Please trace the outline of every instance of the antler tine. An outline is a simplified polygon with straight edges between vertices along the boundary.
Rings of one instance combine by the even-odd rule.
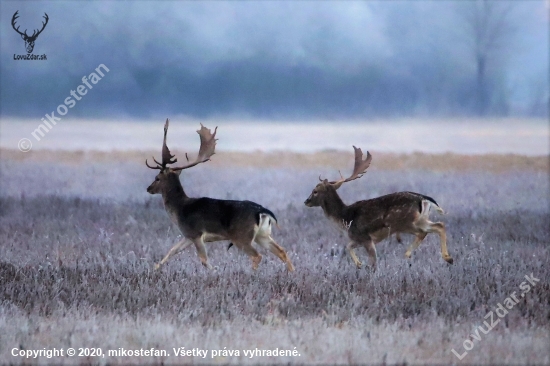
[[[45,22],[42,22],[43,26],[41,30],[39,31],[38,32],[36,35],[37,36],[43,31],[47,24],[49,20],[49,18],[47,14],[46,12],[45,15],[42,17],[45,18]],[[33,35],[34,37],[34,34]]]
[[[157,163],[158,165],[155,167],[149,165],[147,159],[146,160],[146,166],[150,168],[151,169],[157,169],[161,170],[162,168],[160,164],[158,164],[158,161]],[[156,161],[153,156],[153,161],[154,159],[156,163]]]
[[[21,35],[26,35],[26,31],[25,34],[19,31],[20,26],[17,26],[17,29],[16,26],[16,21],[19,17],[18,13],[18,9],[14,14],[12,18],[12,22],[11,23],[14,30]]]
[[[169,164],[173,164],[173,163],[177,162],[177,159],[173,159],[176,155],[172,155],[166,143],[168,127],[169,127],[169,119],[167,119],[164,128],[164,135],[162,151],[162,164],[160,164],[164,167]]]
[[[153,156],[152,158],[157,165],[162,166],[162,163],[158,162]]]
[[[198,155],[194,162],[185,165],[181,167],[173,168],[173,170],[181,170],[190,168],[198,164],[208,161],[213,154],[215,154],[215,148],[217,139],[215,137],[217,131],[217,127],[215,128],[214,133],[210,132],[212,131],[201,124],[201,128],[197,132],[200,137],[200,146]]]

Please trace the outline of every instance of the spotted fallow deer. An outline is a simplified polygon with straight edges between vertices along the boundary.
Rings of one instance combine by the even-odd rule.
[[[421,194],[410,192],[398,192],[372,199],[359,201],[349,205],[344,204],[336,191],[342,184],[359,178],[364,175],[372,160],[371,154],[367,151],[367,156],[363,161],[363,154],[360,148],[353,146],[355,151],[355,160],[353,174],[348,178],[342,178],[337,181],[320,180],[304,204],[309,207],[321,206],[327,217],[346,233],[350,241],[347,247],[351,257],[357,267],[361,268],[362,264],[356,256],[354,249],[362,245],[367,251],[374,271],[376,267],[376,249],[374,245],[396,233],[400,242],[399,233],[414,234],[416,238],[405,253],[406,258],[410,258],[412,251],[417,248],[428,233],[436,233],[440,236],[441,251],[443,259],[452,265],[453,261],[447,250],[445,225],[441,222],[432,223],[429,219],[430,208],[434,207],[440,213],[445,213],[433,198]]]
[[[277,222],[274,214],[269,210],[256,203],[249,201],[222,200],[205,197],[193,198],[187,196],[179,179],[182,170],[190,168],[198,164],[208,161],[215,152],[217,126],[213,134],[210,129],[203,126],[197,131],[200,137],[200,146],[197,158],[192,162],[180,167],[168,167],[167,165],[176,163],[177,159],[171,154],[166,142],[169,120],[167,119],[164,128],[164,139],[162,149],[162,163],[155,160],[156,166],[150,166],[146,159],[146,164],[149,168],[160,170],[152,184],[146,189],[149,194],[162,194],[165,209],[171,219],[179,228],[184,238],[172,247],[163,259],[154,266],[157,270],[173,256],[181,251],[191,244],[194,244],[202,264],[208,268],[213,268],[208,262],[206,247],[204,243],[225,240],[229,240],[251,257],[253,269],[257,269],[262,257],[252,245],[253,241],[272,252],[285,263],[289,271],[293,272],[294,268],[284,249],[275,242],[271,235],[272,224]]]

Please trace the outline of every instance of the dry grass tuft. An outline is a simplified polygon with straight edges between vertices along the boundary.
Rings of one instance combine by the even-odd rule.
[[[550,362],[547,345],[550,339],[550,247],[549,179],[547,159],[516,156],[400,155],[378,154],[376,170],[338,190],[346,203],[397,191],[411,190],[433,196],[448,214],[433,217],[446,223],[449,251],[456,263],[450,266],[441,259],[437,237],[430,235],[408,261],[403,255],[412,238],[405,236],[403,245],[391,240],[378,244],[379,271],[357,270],[344,250],[346,239],[329,225],[319,208],[306,208],[303,203],[321,174],[332,174],[351,166],[351,153],[330,151],[313,154],[275,153],[241,154],[219,152],[212,162],[182,173],[182,182],[189,195],[253,200],[273,210],[282,228],[274,230],[274,237],[288,252],[297,270],[289,274],[279,260],[266,252],[257,272],[252,270],[250,260],[235,247],[226,251],[226,243],[209,244],[209,258],[216,271],[205,270],[190,247],[156,273],[151,268],[178,239],[179,232],[170,223],[159,197],[144,192],[156,174],[143,166],[144,152],[123,152],[111,160],[110,154],[93,152],[70,154],[45,151],[28,155],[2,149],[0,189],[0,363],[82,363],[107,362],[132,363],[342,363],[490,363],[541,364]],[[27,360],[10,356],[13,346],[26,349],[96,347],[106,349],[199,347],[208,349],[297,348],[303,357],[282,359],[230,357],[204,360],[137,358]],[[485,319],[486,314],[514,292],[530,273],[541,280],[523,299],[459,362],[450,349],[462,350],[462,343]],[[366,252],[358,250],[358,256],[365,261]]]

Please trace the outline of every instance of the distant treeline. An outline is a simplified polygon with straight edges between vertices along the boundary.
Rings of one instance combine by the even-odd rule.
[[[548,80],[548,22],[543,1],[517,2],[476,0],[469,2],[287,2],[164,2],[160,3],[140,2],[130,7],[127,3],[45,3],[39,9],[26,3],[7,3],[2,5],[4,21],[19,11],[18,25],[31,30],[39,26],[45,12],[49,14],[49,23],[36,41],[34,53],[47,55],[47,60],[11,60],[12,55],[25,53],[24,43],[7,20],[0,24],[2,42],[0,72],[0,112],[2,116],[40,118],[56,109],[96,66],[103,63],[112,71],[89,92],[67,116],[85,118],[111,117],[151,118],[181,115],[203,118],[216,117],[283,119],[379,118],[405,116],[547,116],[550,102]]]

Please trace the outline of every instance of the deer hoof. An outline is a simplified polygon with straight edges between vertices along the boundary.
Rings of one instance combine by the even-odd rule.
[[[154,265],[154,269],[155,271],[158,270],[161,266],[161,264],[159,263],[155,263]]]
[[[253,270],[257,270],[258,266],[262,259],[262,256],[260,255],[256,255],[258,256],[252,257],[252,266]]]
[[[443,257],[444,260],[450,264],[453,264],[454,261],[452,257],[451,256],[450,256]]]

